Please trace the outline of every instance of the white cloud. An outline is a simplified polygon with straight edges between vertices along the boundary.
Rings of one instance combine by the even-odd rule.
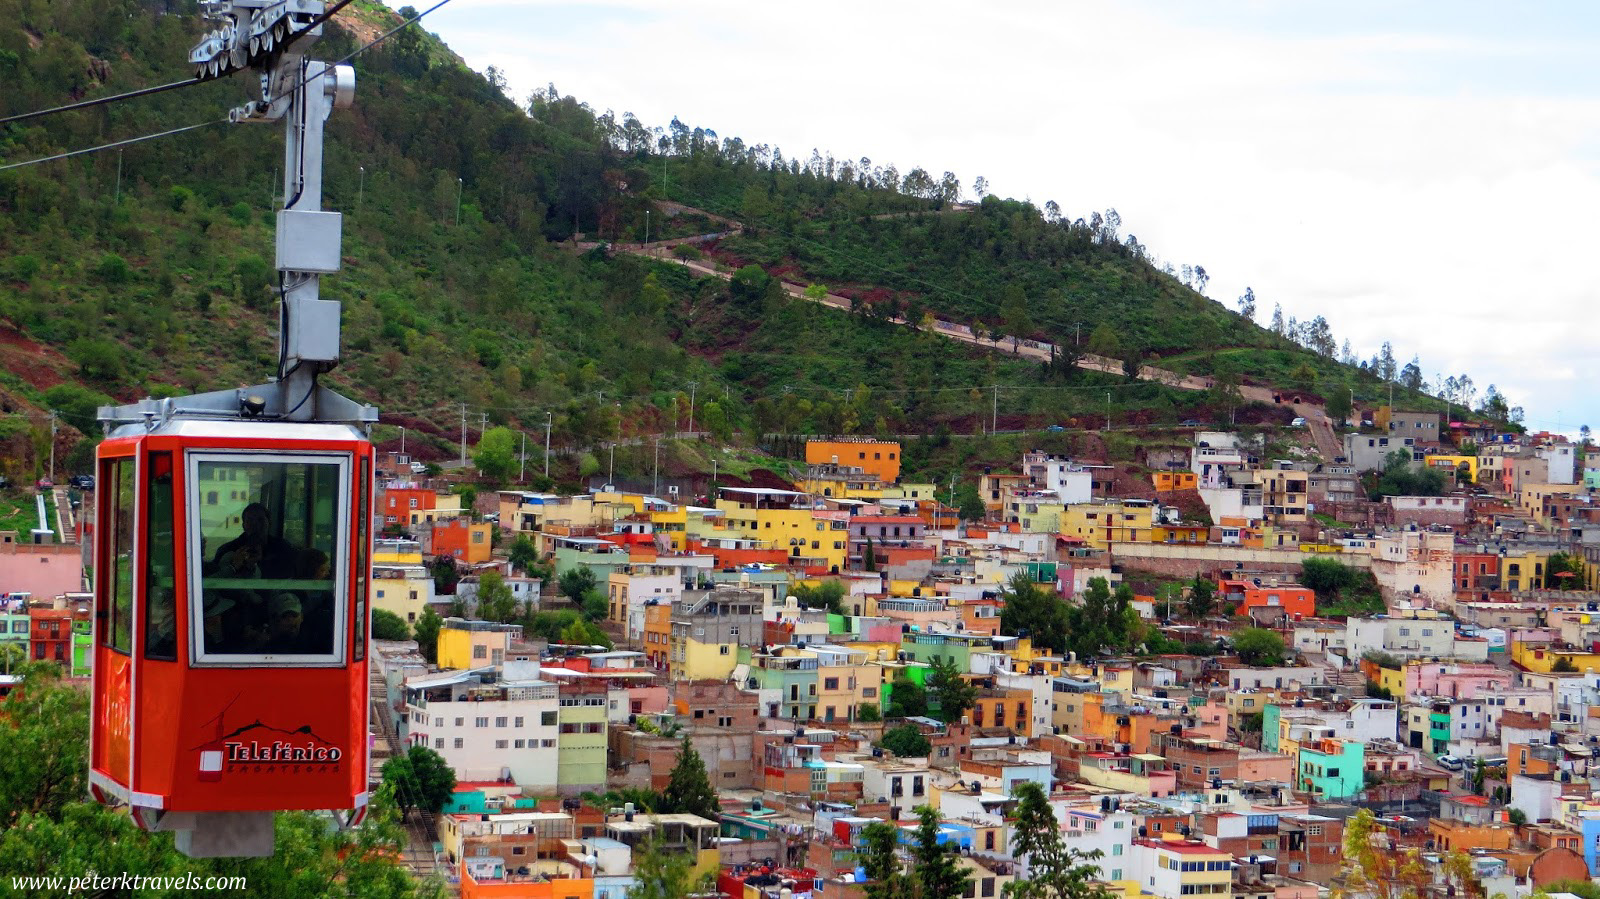
[[[1275,301],[1300,319],[1322,314],[1365,355],[1389,338],[1403,360],[1419,353],[1426,374],[1468,371],[1481,388],[1495,382],[1536,419],[1600,420],[1600,403],[1582,390],[1584,316],[1597,292],[1584,264],[1597,239],[1600,98],[1559,83],[1534,92],[1528,73],[1585,45],[1571,34],[1499,37],[1495,28],[1442,14],[1437,32],[1347,26],[1339,35],[1243,27],[1239,8],[1222,24],[1195,26],[1157,5],[1066,3],[868,3],[754,4],[729,0],[684,0],[670,5],[632,0],[605,5],[474,0],[446,7],[426,21],[476,68],[502,68],[520,97],[549,82],[600,109],[636,112],[645,123],[665,125],[672,117],[804,156],[812,150],[957,173],[966,185],[983,173],[997,193],[1059,202],[1073,216],[1115,205],[1129,230],[1164,259],[1203,263],[1213,277],[1210,293],[1227,302],[1252,285],[1267,316]],[[1516,73],[1519,90],[1501,86],[1501,73]]]

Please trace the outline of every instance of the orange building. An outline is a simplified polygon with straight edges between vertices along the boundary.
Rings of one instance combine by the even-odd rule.
[[[382,512],[385,524],[406,526],[410,523],[413,513],[436,508],[436,494],[432,489],[391,487],[385,489],[382,504]]]
[[[1288,616],[1303,618],[1315,617],[1315,593],[1309,588],[1292,583],[1270,584],[1259,584],[1253,580],[1223,578],[1219,585],[1222,600],[1239,603],[1237,614],[1245,614],[1251,608],[1283,607]]]
[[[897,442],[877,441],[865,438],[837,438],[832,440],[808,440],[806,446],[806,464],[811,465],[839,465],[858,468],[875,475],[886,483],[897,483],[900,470],[900,446]]]
[[[1195,489],[1198,483],[1196,473],[1189,471],[1157,471],[1152,474],[1154,489],[1158,491],[1167,491]]]
[[[652,666],[660,671],[667,671],[670,661],[671,613],[674,606],[670,603],[647,603],[645,607],[645,621],[643,631],[643,650]]]
[[[1032,691],[1011,689],[980,689],[967,716],[975,728],[1008,728],[1020,734],[1030,734],[1032,703]]]
[[[70,667],[73,659],[72,650],[73,635],[72,624],[73,612],[67,609],[32,608],[28,610],[30,620],[29,643],[29,657],[36,660],[52,660]]]
[[[448,555],[465,564],[478,564],[490,561],[492,541],[491,523],[473,523],[464,518],[458,518],[435,523],[432,532],[432,551],[434,555]]]
[[[594,880],[588,877],[552,879],[548,880],[527,876],[506,879],[500,878],[485,878],[480,880],[472,875],[463,860],[461,867],[460,896],[464,899],[594,899]]]

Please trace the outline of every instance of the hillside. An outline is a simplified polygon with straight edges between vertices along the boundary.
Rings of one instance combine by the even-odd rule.
[[[1265,352],[1279,361],[1258,371],[1312,372],[1313,389],[1377,397],[1377,381],[1289,344],[1180,284],[1127,242],[995,197],[965,212],[890,173],[785,160],[778,151],[674,123],[658,134],[631,117],[600,114],[552,89],[523,110],[432,38],[414,27],[358,57],[357,105],[329,120],[325,206],[345,212],[345,271],[324,281],[324,296],[344,301],[346,362],[329,377],[337,388],[378,405],[425,459],[452,456],[463,403],[474,435],[482,418],[540,435],[549,414],[556,447],[584,448],[608,439],[686,430],[692,391],[696,426],[732,440],[735,432],[975,433],[993,421],[1003,430],[1062,425],[1168,425],[1218,414],[1207,396],[1104,374],[1013,359],[887,323],[882,315],[846,315],[787,298],[767,277],[695,278],[681,266],[571,248],[575,236],[639,241],[654,215],[652,238],[724,229],[713,217],[668,213],[671,199],[747,224],[746,232],[711,245],[712,259],[734,267],[755,262],[777,277],[820,283],[913,316],[918,307],[1010,334],[1033,335],[1146,358],[1183,356],[1188,370],[1206,372],[1215,350]],[[50,445],[43,409],[64,413],[57,449],[68,466],[82,464],[94,403],[258,382],[276,361],[271,226],[282,150],[280,129],[217,126],[108,153],[0,172],[0,432],[12,476],[35,475]],[[0,116],[187,77],[181,60],[201,25],[192,3],[53,4],[0,0]],[[248,93],[243,79],[235,79],[0,128],[0,161],[10,162],[218,118]],[[380,4],[364,0],[345,11],[314,53],[332,59],[400,20]],[[572,456],[553,473],[572,479],[581,464]],[[624,451],[618,464],[638,467],[646,454]]]

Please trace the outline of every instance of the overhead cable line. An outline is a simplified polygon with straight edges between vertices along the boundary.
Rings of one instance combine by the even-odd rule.
[[[20,162],[0,165],[0,172],[115,148],[177,134],[217,124],[227,123],[229,119],[224,118],[114,142]],[[441,0],[435,5],[368,42],[294,87],[295,89],[318,78],[338,65],[346,62],[452,1]],[[21,118],[29,118],[139,95],[141,91],[129,94],[33,113],[0,121],[0,125]],[[145,89],[142,93],[150,93],[200,83],[203,79],[194,79],[187,82],[179,82],[159,88]],[[342,0],[333,12],[352,1]]]
[[[141,142],[152,140],[218,124],[225,124],[230,120],[223,118],[138,137],[131,138],[96,146],[62,153],[46,157],[14,163],[0,165],[0,171],[4,171],[54,161],[104,150],[117,148]]]
[[[154,94],[203,83],[202,79],[193,78],[154,87],[144,88],[120,94],[83,101],[62,106],[19,114],[0,119],[0,126],[64,112],[90,108],[115,102]]]

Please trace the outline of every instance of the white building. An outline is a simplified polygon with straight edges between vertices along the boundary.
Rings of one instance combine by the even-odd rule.
[[[1037,488],[1055,493],[1065,504],[1089,503],[1092,497],[1093,467],[1082,465],[1062,456],[1036,452],[1024,453],[1022,469]],[[1108,467],[1098,466],[1104,471]]]
[[[406,736],[411,744],[428,746],[441,754],[454,770],[459,781],[507,781],[535,790],[554,791],[557,786],[558,740],[558,685],[538,679],[536,664],[507,662],[505,679],[498,679],[493,669],[456,671],[407,679],[406,686]]]

